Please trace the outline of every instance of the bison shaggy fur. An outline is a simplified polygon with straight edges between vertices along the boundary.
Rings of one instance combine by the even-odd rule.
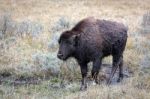
[[[89,62],[93,62],[93,67],[91,73],[92,73],[92,77],[96,83],[98,83],[97,78],[101,65],[102,59],[107,56],[112,55],[113,57],[113,64],[111,73],[107,83],[110,83],[111,79],[113,76],[117,68],[119,67],[119,76],[118,81],[122,80],[123,76],[123,54],[126,44],[127,38],[127,34],[128,28],[121,23],[109,21],[107,20],[102,20],[96,19],[92,17],[88,17],[88,18],[82,20],[78,23],[70,30],[64,31],[61,35],[59,39],[59,50],[57,55],[59,59],[64,60],[68,59],[70,57],[74,57],[80,65],[82,77],[81,90],[83,90],[87,88],[87,82],[86,84],[87,76],[86,78],[87,74],[88,68],[87,70],[87,65]]]

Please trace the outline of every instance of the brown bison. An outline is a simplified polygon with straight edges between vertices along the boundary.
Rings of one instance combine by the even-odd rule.
[[[109,78],[107,82],[109,84],[117,68],[119,67],[119,76],[118,81],[122,80],[123,78],[123,53],[126,45],[127,37],[127,27],[120,23],[109,21],[96,19],[92,17],[91,17],[84,19],[78,23],[75,27],[68,31],[63,32],[60,37],[59,40],[59,50],[57,56],[59,59],[64,60],[68,59],[70,57],[74,57],[77,61],[79,64],[81,69],[82,79],[81,90],[83,90],[87,88],[87,84],[86,80],[88,68],[87,70],[87,63],[92,62],[93,62],[92,75],[93,78],[96,83],[98,83],[97,78],[101,65],[102,59],[107,56],[112,55],[113,57],[113,65],[111,73]]]

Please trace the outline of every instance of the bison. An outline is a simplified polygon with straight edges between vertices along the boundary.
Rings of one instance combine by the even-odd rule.
[[[107,82],[109,84],[111,81],[111,79],[116,71],[116,70],[119,66],[119,76],[118,81],[121,81],[123,78],[123,54],[126,44],[127,38],[127,34],[128,28],[121,23],[104,20],[96,19],[92,17],[89,17],[82,20],[70,30],[65,31],[61,34],[58,43],[59,41],[59,50],[57,56],[60,59],[65,61],[66,60],[70,57],[74,57],[77,61],[80,66],[81,70],[82,78],[81,82],[81,86],[80,90],[85,90],[87,87],[87,72],[88,70],[87,65],[90,61],[91,62],[93,63],[93,67],[91,73],[92,77],[97,84],[98,82],[97,78],[100,68],[101,68],[102,60],[105,57],[111,55],[113,56],[113,61],[111,73],[109,78]]]

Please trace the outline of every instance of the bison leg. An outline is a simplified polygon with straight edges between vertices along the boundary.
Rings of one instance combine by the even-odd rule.
[[[118,82],[122,81],[123,77],[123,55],[120,59],[119,70],[119,77],[117,81]]]
[[[87,68],[87,64],[80,64],[81,71],[82,77],[81,86],[80,90],[82,91],[87,89],[87,73],[88,69]]]
[[[92,78],[93,78],[96,84],[98,84],[98,82],[97,78],[101,65],[101,59],[98,58],[98,59],[93,62],[92,74]]]
[[[122,72],[122,67],[118,66],[120,65],[122,60],[122,56],[118,55],[114,55],[113,58],[113,66],[111,71],[110,76],[107,82],[108,86],[110,84],[113,77],[118,67],[120,67],[120,72]]]

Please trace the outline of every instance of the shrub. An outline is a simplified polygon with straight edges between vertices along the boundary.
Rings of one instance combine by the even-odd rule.
[[[60,33],[54,33],[56,34],[52,34],[51,37],[51,38],[48,44],[48,48],[51,50],[55,50],[56,51],[57,46],[58,48],[58,40],[60,36]]]
[[[71,24],[66,18],[62,17],[55,23],[54,22],[54,26],[53,26],[50,31],[51,33],[51,37],[48,45],[49,49],[56,49],[58,45],[58,40],[60,35],[63,30],[68,29],[71,27]]]
[[[141,72],[146,73],[150,73],[149,71],[150,69],[150,60],[149,62],[150,58],[150,42],[148,38],[149,36],[150,38],[150,12],[149,12],[145,14],[144,13],[142,22],[141,26],[140,31],[139,31],[141,35],[141,37],[136,38],[135,44],[136,46],[136,48],[140,53],[142,57],[140,62],[139,60],[140,68]]]
[[[29,35],[33,37],[37,37],[40,33],[42,33],[44,28],[42,24],[41,26],[41,23],[37,22],[33,22],[29,20],[25,20],[19,23],[18,24],[17,31],[17,35],[22,36],[22,37],[25,36]]]
[[[150,43],[148,39],[146,38],[149,37],[150,37],[150,12],[146,13],[145,13],[142,18],[142,21],[140,25],[140,29],[138,33],[134,33],[134,39],[135,37],[134,46],[137,51],[138,49],[138,52],[142,53],[140,54],[145,54],[149,51],[150,47]]]
[[[141,26],[141,33],[144,34],[150,34],[150,12],[146,13],[143,15],[143,18]]]
[[[1,22],[0,29],[0,39],[2,39],[16,35],[15,34],[15,32],[17,25],[15,21],[13,21],[10,14],[7,14],[0,16],[0,24]]]
[[[70,23],[66,18],[62,17],[55,23],[54,24],[54,25],[51,29],[50,31],[53,33],[55,33],[59,31],[63,31],[61,30],[66,29],[70,28],[71,23],[70,25]]]
[[[32,56],[33,57],[34,65],[38,68],[36,69],[43,70],[50,70],[51,74],[55,76],[57,76],[60,72],[61,61],[58,60],[57,57],[56,53],[52,52],[51,53],[45,54],[41,53],[37,53]]]
[[[44,28],[42,24],[41,26],[41,23],[37,22],[33,22],[29,20],[25,20],[19,23],[15,21],[12,20],[14,19],[12,19],[10,14],[7,14],[0,16],[0,24],[1,22],[0,29],[0,39],[4,39],[8,37],[15,36],[20,36],[18,37],[23,36],[21,37],[29,35],[33,37],[37,37],[40,33],[42,33]]]
[[[140,67],[142,71],[142,72],[147,73],[149,73],[150,75],[150,53],[148,53],[145,55],[144,56],[141,60],[140,63]]]

